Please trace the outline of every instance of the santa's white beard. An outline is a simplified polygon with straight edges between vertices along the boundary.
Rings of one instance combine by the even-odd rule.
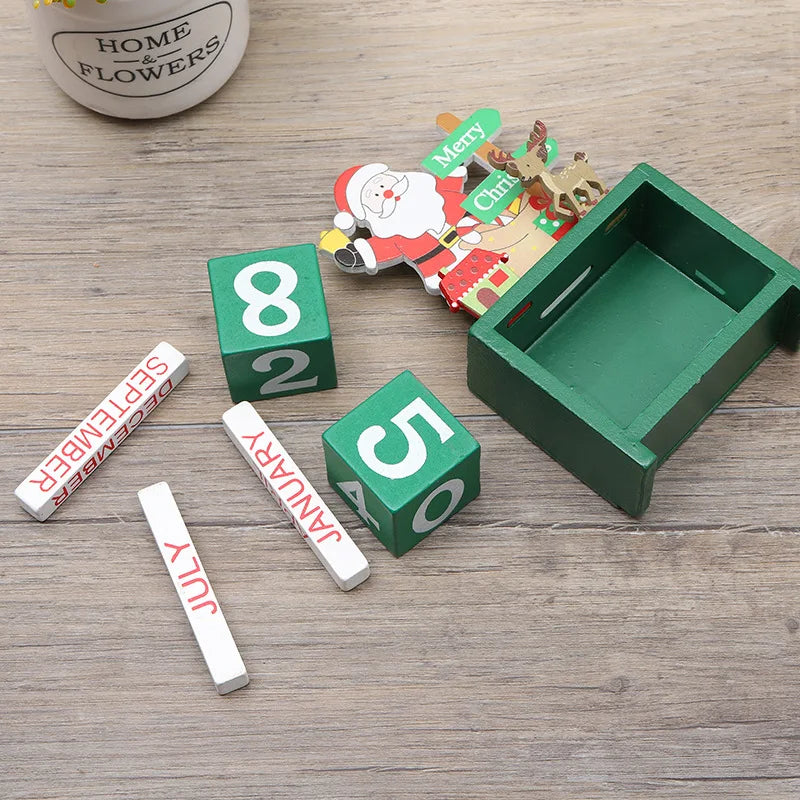
[[[373,235],[383,239],[398,235],[410,239],[415,239],[430,230],[439,235],[445,226],[444,199],[436,190],[436,182],[434,176],[426,173],[409,172],[391,174],[406,177],[409,184],[408,189],[394,202],[394,209],[391,214],[383,218],[368,209],[365,210],[367,222]]]

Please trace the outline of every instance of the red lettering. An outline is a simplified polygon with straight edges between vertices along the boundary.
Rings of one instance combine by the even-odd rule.
[[[109,403],[114,406],[119,413],[120,420],[126,412],[130,409],[130,406],[126,406],[123,410],[114,400],[109,400]]]
[[[168,395],[173,389],[173,385],[171,379],[168,379],[158,390],[158,396],[162,399]]]
[[[264,433],[263,431],[254,436],[244,435],[243,434],[242,438],[252,440],[248,450],[252,451],[254,446],[256,442]]]
[[[315,519],[309,527],[309,532],[319,532],[328,529],[334,526],[331,524],[323,524],[322,520],[324,512],[320,511]]]
[[[138,389],[128,380],[125,385],[130,389],[125,396],[125,400],[130,404],[136,403],[140,400],[143,395],[142,391]]]
[[[180,580],[194,574],[200,572],[201,568],[196,556],[192,556],[195,565],[195,569],[192,570],[178,576],[179,581]]]
[[[107,421],[109,424],[105,428],[106,431],[110,431],[117,419],[111,415],[106,411],[104,409],[100,408],[92,414],[91,419],[95,419],[99,415],[103,415],[104,419],[103,422]]]
[[[146,367],[157,375],[164,375],[168,370],[168,364],[159,360],[159,356],[151,356],[146,362]]]
[[[89,423],[84,423],[89,427],[81,428],[76,432],[73,433],[73,438],[87,450],[91,449],[91,445],[89,441],[89,433],[99,438],[102,438],[102,432]]]
[[[78,462],[86,454],[86,450],[79,447],[77,443],[70,439],[61,447],[61,453],[67,458],[74,463]]]
[[[83,468],[83,473],[84,477],[85,477],[92,473],[97,467],[101,462],[95,457],[97,456],[92,456],[85,464]]]
[[[99,463],[101,463],[105,455],[106,450],[107,451],[111,452],[115,449],[115,445],[112,438],[105,442],[99,451],[95,454]]]
[[[213,610],[211,612],[211,616],[217,612],[218,608],[217,604],[213,601],[209,600],[191,608],[194,611],[198,610],[201,608],[209,605],[213,606]]]
[[[203,591],[194,597],[188,599],[187,603],[192,603],[205,597],[209,592],[210,588],[208,582],[203,578],[194,578],[180,585],[184,588],[198,582],[203,585]]]
[[[288,503],[294,500],[306,491],[305,486],[302,481],[296,478],[292,478],[285,484],[279,488],[281,492],[293,483],[299,484],[300,488],[295,494],[287,499]]]
[[[282,457],[280,461],[270,475],[271,479],[275,480],[289,477],[295,473],[291,471],[287,471],[283,468],[284,460]]]
[[[165,542],[164,547],[172,548],[176,551],[172,556],[170,563],[174,563],[174,562],[181,551],[191,546],[189,543],[179,546],[174,545]]]
[[[66,500],[69,495],[69,491],[66,485],[58,496],[54,496],[53,498],[55,506],[57,507],[65,500]]]
[[[83,482],[83,474],[79,471],[69,479],[68,484],[69,488],[73,491]]]
[[[123,424],[113,435],[114,440],[117,447],[129,435],[130,431],[127,424]],[[122,436],[118,435],[122,432]]]
[[[319,511],[319,506],[315,506],[313,509],[309,510],[309,506],[312,501],[311,494],[306,495],[291,506],[296,509],[302,504],[304,505],[304,510],[300,512],[299,516],[301,520],[305,520],[305,518]]]
[[[59,454],[53,454],[49,460],[45,463],[45,467],[51,468],[59,477],[65,477],[71,470],[71,465],[67,462]],[[58,466],[64,466],[64,471],[60,475],[57,471]],[[51,467],[52,462],[56,462],[56,467]]]
[[[140,409],[133,414],[129,420],[130,425],[132,430],[141,423],[145,416],[144,412]],[[139,415],[136,421],[133,420]]]
[[[130,376],[130,380],[135,380],[139,375],[140,379],[138,382],[138,386],[144,386],[145,390],[149,390],[156,382],[155,378],[143,369],[139,368]]]
[[[43,476],[42,480],[38,481],[31,478],[29,482],[38,485],[42,492],[48,492],[56,486],[56,480],[48,473],[43,470],[40,471]]]
[[[267,467],[272,462],[281,457],[280,453],[271,454],[270,451],[273,441],[268,441],[266,449],[259,450],[254,453],[254,457],[258,464],[263,467]]]
[[[255,451],[254,456],[255,459],[258,464],[263,467],[267,467],[273,460],[279,456],[276,455],[270,458],[269,449],[265,450],[261,450]]]
[[[157,395],[153,394],[144,403],[143,407],[146,413],[150,413],[157,406],[159,401]]]
[[[318,539],[316,544],[320,544],[332,536],[336,536],[336,541],[339,542],[342,540],[342,536],[340,532],[336,531],[331,531]]]

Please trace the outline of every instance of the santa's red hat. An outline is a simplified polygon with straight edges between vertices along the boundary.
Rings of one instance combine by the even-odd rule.
[[[366,221],[366,213],[360,198],[365,184],[374,177],[388,171],[388,165],[379,163],[373,163],[352,167],[341,174],[334,185],[334,198],[338,211],[334,218],[334,225],[349,236],[354,230],[358,222],[362,224]]]

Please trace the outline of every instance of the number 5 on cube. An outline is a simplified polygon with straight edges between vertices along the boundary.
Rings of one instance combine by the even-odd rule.
[[[385,546],[396,556],[404,554],[442,523],[476,497],[480,491],[480,446],[466,429],[410,371],[405,371],[324,432],[323,441],[329,482]]]
[[[237,402],[257,400],[304,392],[335,388],[337,381],[331,335],[315,246],[307,244],[290,247],[217,258],[207,262],[222,357],[232,399]]]

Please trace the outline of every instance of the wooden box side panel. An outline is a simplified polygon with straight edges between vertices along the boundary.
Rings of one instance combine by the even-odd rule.
[[[641,441],[658,456],[660,465],[681,444],[758,365],[772,350],[780,338],[789,298],[785,295],[781,301],[772,306],[703,376],[660,420]]]
[[[642,514],[649,505],[657,460],[656,456],[641,444],[631,443],[624,449],[545,391],[527,376],[512,366],[501,353],[496,352],[489,343],[471,334],[468,340],[468,363],[467,376],[469,389],[513,426],[602,497],[634,516]]]

